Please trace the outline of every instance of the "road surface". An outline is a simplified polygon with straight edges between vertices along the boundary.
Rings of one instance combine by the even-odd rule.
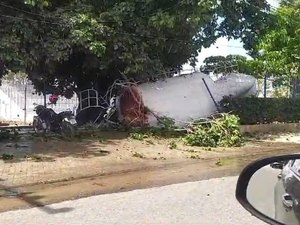
[[[69,201],[51,205],[41,208],[36,208],[21,210],[7,212],[0,214],[0,224],[3,225],[71,225],[107,225],[120,224],[124,225],[147,224],[178,224],[229,225],[239,224],[244,225],[253,224],[260,225],[265,224],[252,216],[239,205],[235,199],[234,195],[237,177],[227,177],[195,182],[185,183],[155,188],[96,196]]]

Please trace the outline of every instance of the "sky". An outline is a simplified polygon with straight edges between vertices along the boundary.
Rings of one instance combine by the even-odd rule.
[[[203,61],[206,57],[219,55],[226,56],[232,54],[237,54],[245,56],[249,58],[250,58],[247,54],[246,50],[243,47],[243,43],[239,40],[232,40],[228,41],[226,37],[222,37],[224,38],[219,38],[214,45],[213,45],[209,48],[203,49],[197,58],[198,60],[198,64],[197,62],[196,68],[197,70],[201,66]],[[274,7],[278,7],[278,1],[280,0],[268,0],[269,4]],[[188,71],[194,69],[189,65],[187,64],[183,66],[183,71]]]

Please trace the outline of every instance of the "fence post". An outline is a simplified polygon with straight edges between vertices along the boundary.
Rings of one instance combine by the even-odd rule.
[[[27,118],[26,119],[27,115],[27,82],[26,80],[25,86],[24,101],[24,123],[26,126],[27,120],[26,122]]]
[[[43,91],[44,103],[44,107],[47,107],[46,92],[46,84],[44,80],[43,82]]]
[[[267,96],[267,74],[265,74],[264,79],[264,98],[268,97]]]

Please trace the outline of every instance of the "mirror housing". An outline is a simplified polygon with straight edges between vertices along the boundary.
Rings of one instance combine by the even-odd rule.
[[[243,169],[238,179],[236,190],[236,198],[241,205],[254,216],[263,221],[269,224],[280,225],[286,225],[264,214],[258,210],[248,201],[247,196],[247,190],[250,180],[255,173],[260,169],[264,167],[269,165],[274,169],[282,169],[286,164],[290,160],[295,160],[300,159],[300,154],[293,154],[289,155],[284,155],[271,157],[258,160],[251,163]],[[286,206],[292,206],[288,196],[284,196],[286,197],[282,200],[286,202]]]

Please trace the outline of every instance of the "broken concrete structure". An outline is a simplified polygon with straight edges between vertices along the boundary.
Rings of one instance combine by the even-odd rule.
[[[160,117],[165,116],[174,119],[177,125],[182,125],[186,122],[210,116],[218,111],[218,103],[225,96],[242,97],[252,95],[257,95],[257,83],[255,78],[251,76],[242,74],[230,74],[214,82],[208,75],[201,73],[194,73],[189,75],[174,77],[149,83],[146,83],[132,87],[125,88],[121,94],[119,100],[119,109],[123,122],[134,126],[149,125],[153,125],[157,124],[157,119],[151,112]]]

